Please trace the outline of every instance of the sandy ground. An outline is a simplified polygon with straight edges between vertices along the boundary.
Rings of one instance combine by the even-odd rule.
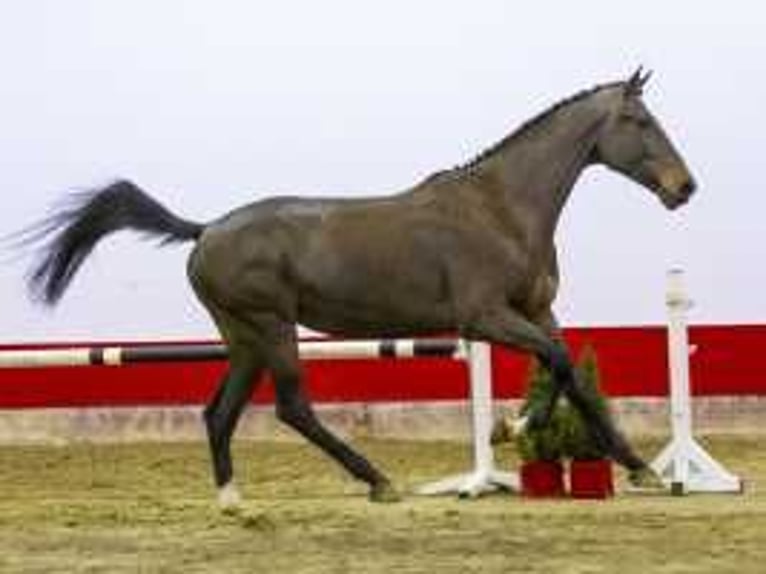
[[[641,496],[621,493],[612,501],[529,501],[505,493],[467,501],[449,497],[427,498],[409,495],[399,504],[378,505],[367,502],[365,489],[349,479],[313,449],[300,443],[249,442],[235,445],[238,476],[247,502],[238,516],[222,516],[213,502],[206,448],[200,443],[0,447],[0,572],[78,573],[165,572],[404,573],[543,572],[547,573],[766,572],[766,491],[759,486],[766,484],[766,438],[716,437],[706,442],[709,450],[734,472],[746,478],[749,487],[744,495]],[[403,491],[469,467],[468,447],[458,443],[357,441],[357,446],[385,468]],[[515,464],[512,448],[499,452],[503,468]],[[649,457],[656,451],[657,443],[642,443],[641,448]]]

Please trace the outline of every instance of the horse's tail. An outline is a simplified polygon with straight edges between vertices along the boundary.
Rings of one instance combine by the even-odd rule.
[[[163,244],[168,243],[196,240],[204,229],[203,225],[177,217],[131,182],[126,180],[119,180],[103,188],[73,195],[65,209],[30,229],[27,238],[31,243],[52,235],[52,239],[42,249],[40,259],[31,270],[28,279],[29,291],[33,298],[52,306],[60,299],[79,268],[98,242],[107,235],[117,231],[130,229],[161,238]]]

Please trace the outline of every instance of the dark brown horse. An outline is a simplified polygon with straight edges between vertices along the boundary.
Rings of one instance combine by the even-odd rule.
[[[392,500],[398,496],[386,476],[329,431],[317,419],[304,392],[296,338],[296,324],[347,337],[399,337],[448,332],[532,353],[552,372],[558,387],[588,420],[592,431],[616,460],[628,468],[633,482],[648,483],[656,478],[616,430],[582,396],[551,308],[559,283],[553,235],[562,210],[579,175],[586,167],[601,163],[654,192],[669,210],[687,202],[696,187],[686,165],[640,97],[647,78],[638,71],[628,80],[599,86],[559,102],[465,165],[438,173],[396,195],[363,199],[309,199],[282,196],[246,205],[205,226],[176,217],[127,180],[82,196],[71,206],[43,224],[41,234],[54,233],[31,277],[30,289],[49,305],[59,300],[81,263],[103,236],[125,228],[160,236],[166,241],[196,241],[187,265],[190,282],[217,325],[230,353],[230,368],[204,413],[211,447],[215,480],[225,502],[236,498],[229,445],[237,420],[263,373],[268,370],[275,382],[277,416],[327,453],[356,477],[369,485],[372,500]],[[551,407],[531,415],[529,424],[546,424]]]

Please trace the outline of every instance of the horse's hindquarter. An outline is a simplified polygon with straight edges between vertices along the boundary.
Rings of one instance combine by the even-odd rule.
[[[196,292],[207,303],[233,310],[275,312],[286,319],[295,319],[296,295],[292,280],[297,256],[306,250],[313,232],[322,219],[324,202],[284,197],[270,199],[239,208],[206,227],[189,259],[188,273]]]

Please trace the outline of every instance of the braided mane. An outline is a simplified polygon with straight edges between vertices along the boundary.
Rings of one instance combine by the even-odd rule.
[[[516,140],[541,123],[554,113],[571,104],[586,98],[602,90],[616,87],[627,84],[623,81],[619,81],[598,85],[578,92],[573,95],[559,101],[537,115],[526,121],[518,128],[491,146],[485,149],[471,159],[448,170],[441,171],[436,173],[428,179],[432,179],[444,175],[461,175],[469,171],[499,151],[512,142]]]

